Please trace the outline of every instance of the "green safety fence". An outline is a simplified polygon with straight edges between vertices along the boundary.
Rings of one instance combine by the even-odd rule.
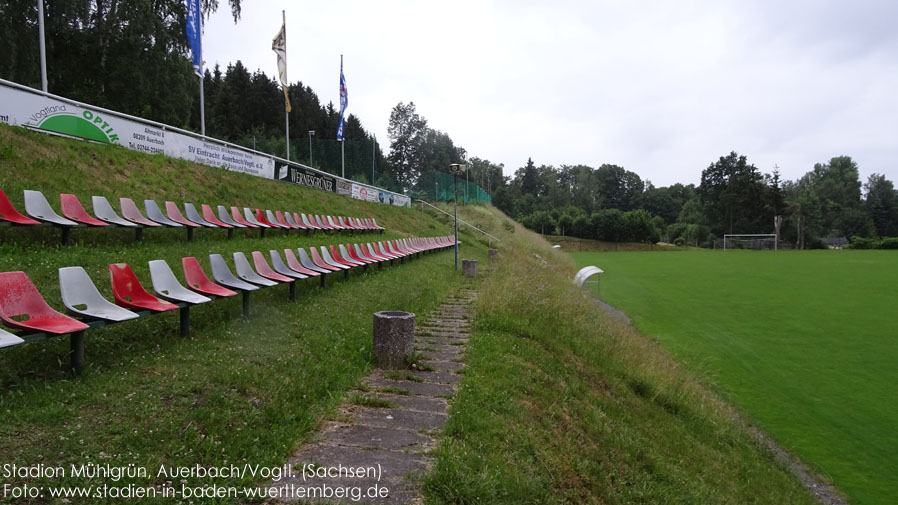
[[[343,147],[339,141],[312,137],[310,143],[308,139],[291,139],[290,152],[290,160],[341,177],[341,160],[345,153],[345,178],[359,182],[369,184],[398,193],[404,193],[394,179],[386,173],[386,161],[379,150],[375,150],[374,142],[367,140],[345,140]],[[430,201],[452,201],[454,197],[454,178],[450,173],[431,170],[424,170],[411,193],[413,196]],[[482,187],[463,176],[458,177],[458,201],[467,203],[480,202],[491,203],[491,197]],[[283,156],[285,151],[283,140],[243,138],[239,144],[261,151]]]
[[[296,146],[297,156],[294,161],[305,164],[340,177],[344,168],[345,178],[364,183],[376,185],[385,189],[398,192],[399,187],[387,187],[392,182],[384,179],[384,167],[385,161],[380,152],[376,152],[374,142],[367,140],[346,140],[342,142],[335,140],[313,139],[311,143],[311,158],[309,150],[309,142],[298,142]],[[342,162],[345,155],[345,167]]]
[[[458,200],[467,203],[480,202],[491,203],[491,197],[483,188],[463,176],[458,176],[457,181],[454,176],[448,173],[440,172],[422,173],[418,186],[419,192],[424,198],[434,201],[452,201],[455,197],[456,186],[457,182]]]
[[[291,138],[289,160],[341,177],[343,172],[342,158],[345,151],[345,178],[367,184],[372,184],[396,192],[401,192],[389,177],[384,177],[386,162],[381,152],[375,149],[374,142],[369,140],[345,140],[345,146],[341,146],[341,142],[329,139],[318,139],[313,136],[311,140]],[[286,155],[283,139],[259,138],[247,137],[238,140],[238,144],[259,151],[282,157]]]

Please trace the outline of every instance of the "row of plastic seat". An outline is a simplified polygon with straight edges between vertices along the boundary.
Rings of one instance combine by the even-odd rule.
[[[232,254],[236,277],[220,254],[210,254],[212,278],[208,277],[195,257],[181,258],[185,284],[181,283],[165,260],[155,260],[148,262],[154,295],[147,292],[127,263],[109,264],[114,303],[103,297],[84,269],[78,266],[59,268],[60,293],[63,303],[71,317],[56,311],[49,306],[25,273],[20,271],[0,273],[0,319],[7,327],[24,331],[16,335],[0,329],[0,348],[63,334],[72,334],[72,368],[77,375],[83,367],[83,332],[88,329],[157,313],[181,309],[181,335],[189,332],[189,306],[208,302],[215,298],[235,296],[238,292],[243,294],[243,315],[249,318],[249,293],[260,288],[288,283],[291,300],[295,298],[295,280],[319,276],[323,288],[327,274],[343,271],[345,276],[354,268],[387,262],[428,251],[454,246],[453,237],[403,239],[362,244],[350,244],[306,249],[284,249],[283,256],[276,250],[269,251],[270,265],[260,250],[251,252],[252,264],[243,252]]]
[[[146,227],[172,227],[187,228],[188,240],[193,240],[193,230],[197,228],[218,228],[227,229],[229,239],[236,228],[258,228],[263,236],[265,230],[270,228],[330,231],[341,230],[371,232],[385,230],[372,218],[355,218],[339,216],[316,215],[257,209],[243,208],[242,216],[238,207],[231,207],[229,212],[223,205],[219,205],[217,216],[209,205],[201,204],[201,212],[191,203],[184,203],[184,214],[176,203],[171,201],[165,201],[165,214],[154,200],[144,200],[145,217],[131,198],[120,198],[121,217],[113,208],[109,201],[103,196],[92,196],[94,216],[89,214],[74,194],[60,194],[62,216],[56,213],[40,191],[24,190],[25,216],[18,212],[0,188],[0,224],[27,225],[49,224],[63,228],[63,243],[71,243],[71,228],[80,226],[97,227],[128,227],[136,230],[138,240],[142,240],[142,230]]]

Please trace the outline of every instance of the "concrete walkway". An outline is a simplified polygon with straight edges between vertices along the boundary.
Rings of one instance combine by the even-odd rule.
[[[420,478],[430,467],[432,460],[427,454],[436,446],[435,436],[447,421],[448,399],[456,390],[462,377],[457,373],[463,366],[462,360],[469,335],[469,306],[476,296],[473,290],[464,290],[448,299],[424,320],[416,323],[415,348],[420,358],[415,369],[396,371],[373,370],[363,381],[359,390],[351,394],[340,410],[339,420],[328,422],[315,439],[291,458],[293,476],[272,484],[281,497],[268,503],[338,503],[421,504]]]

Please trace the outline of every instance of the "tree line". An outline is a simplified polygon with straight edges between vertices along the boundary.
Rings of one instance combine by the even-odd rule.
[[[557,234],[611,241],[668,242],[708,247],[724,234],[751,233],[776,233],[780,239],[801,248],[820,247],[822,237],[898,237],[898,196],[893,183],[881,174],[874,174],[861,184],[857,163],[848,156],[835,157],[824,163],[820,163],[796,181],[783,181],[778,172],[764,173],[748,162],[746,156],[731,152],[704,168],[699,186],[676,184],[666,187],[656,187],[635,173],[616,165],[604,164],[596,169],[585,165],[537,166],[530,160],[496,189],[492,203],[530,228],[544,234]]]

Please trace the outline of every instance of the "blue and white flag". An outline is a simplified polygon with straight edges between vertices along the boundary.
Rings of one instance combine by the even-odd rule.
[[[348,97],[344,74],[343,71],[342,54],[341,57],[340,84],[340,103],[341,107],[339,123],[337,133],[337,140],[343,140],[344,122],[344,113],[348,105]]]
[[[196,75],[202,77],[202,59],[201,36],[201,21],[200,0],[187,0],[187,6],[186,33],[192,56],[192,62]]]

